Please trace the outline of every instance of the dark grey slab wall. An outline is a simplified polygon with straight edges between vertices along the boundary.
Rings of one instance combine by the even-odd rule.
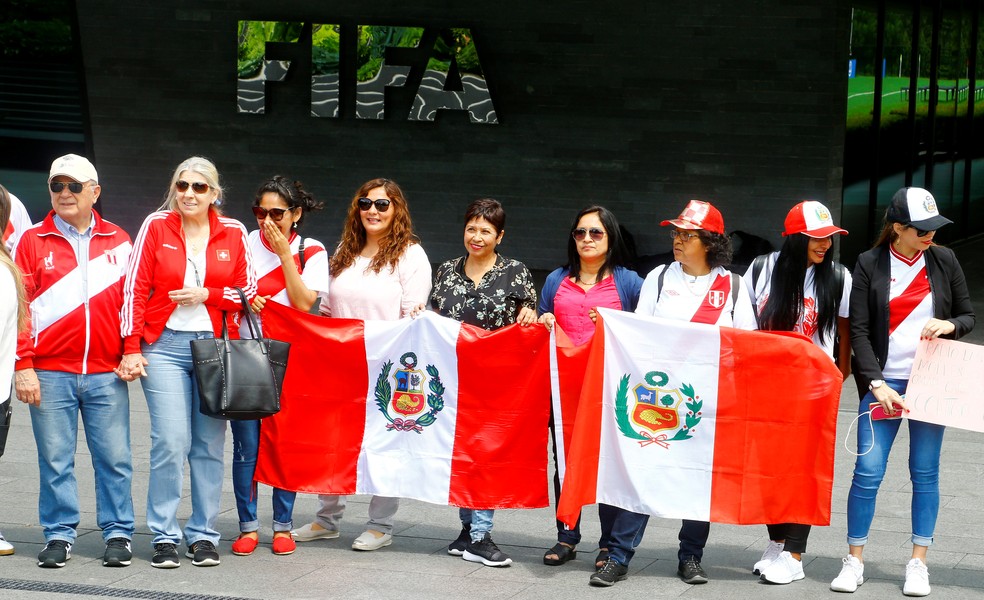
[[[434,263],[462,252],[460,217],[469,200],[489,195],[503,201],[509,213],[503,252],[541,270],[562,262],[570,218],[582,205],[598,202],[611,207],[635,236],[640,255],[668,251],[669,241],[658,220],[675,216],[690,197],[710,200],[722,209],[729,230],[744,229],[778,242],[784,214],[796,202],[807,197],[822,200],[839,215],[844,131],[849,10],[842,1],[576,1],[534,3],[521,0],[461,2],[368,0],[321,3],[299,1],[213,0],[124,3],[106,0],[77,0],[91,125],[92,152],[103,183],[103,211],[134,234],[144,216],[160,204],[173,169],[185,157],[199,153],[216,161],[228,192],[227,212],[255,228],[247,210],[258,182],[279,172],[303,180],[329,207],[308,221],[306,232],[333,246],[350,196],[362,181],[381,175],[400,181],[409,197],[416,230]],[[355,120],[353,69],[345,54],[354,52],[354,28],[358,24],[472,28],[500,122],[495,126],[470,124],[465,113],[445,112],[433,123],[407,121],[413,91],[389,91],[386,120]],[[242,19],[338,23],[348,28],[350,46],[342,50],[341,118],[310,118],[310,51],[305,45],[278,48],[278,57],[295,61],[287,82],[268,85],[266,115],[236,113],[236,22]]]

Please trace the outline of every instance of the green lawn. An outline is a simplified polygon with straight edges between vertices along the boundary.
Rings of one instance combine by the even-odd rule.
[[[870,123],[874,92],[874,77],[865,76],[849,79],[847,114],[848,128],[865,126]],[[900,89],[908,87],[909,79],[904,77],[886,77],[883,83],[882,122],[904,119],[908,111],[908,99],[904,100]],[[936,110],[939,115],[952,114],[955,110],[962,114],[966,111],[968,95],[960,98],[959,106],[955,106],[952,100],[945,103],[941,101]],[[928,101],[917,95],[917,113],[926,114]],[[942,87],[955,85],[953,80],[940,80],[938,84]],[[929,86],[929,78],[919,78],[918,87]],[[960,85],[966,85],[966,80],[961,80]]]

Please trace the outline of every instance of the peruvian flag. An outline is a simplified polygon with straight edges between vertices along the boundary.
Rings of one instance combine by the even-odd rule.
[[[548,505],[546,453],[549,411],[549,335],[542,326],[511,326],[491,332],[427,312],[416,318],[397,321],[367,321],[319,317],[274,303],[268,303],[262,313],[264,335],[292,343],[279,413],[262,421],[259,455],[255,475],[257,481],[287,490],[335,494],[355,493],[408,498],[475,509],[536,508]]]
[[[583,505],[599,502],[654,516],[738,524],[785,523],[829,525],[834,459],[836,412],[843,378],[829,356],[801,335],[751,331],[642,316],[600,308],[596,332],[589,355],[557,517],[572,526]]]

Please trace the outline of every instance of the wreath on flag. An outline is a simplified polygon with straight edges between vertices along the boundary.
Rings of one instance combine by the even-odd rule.
[[[396,431],[413,431],[417,433],[422,433],[422,428],[433,424],[444,407],[443,395],[445,388],[440,378],[438,369],[433,365],[427,365],[425,370],[429,377],[428,386],[430,392],[427,396],[427,403],[430,410],[416,419],[393,418],[389,413],[388,406],[392,396],[392,388],[388,378],[393,366],[393,361],[386,361],[377,379],[374,390],[375,403],[388,421],[387,430]],[[411,369],[417,365],[417,356],[412,352],[408,352],[401,356],[400,361],[406,368]]]
[[[625,373],[620,379],[616,392],[615,412],[618,429],[624,436],[634,440],[649,440],[650,438],[636,430],[633,426],[629,417],[628,404],[628,387],[630,375]],[[698,400],[693,387],[689,384],[684,384],[679,389],[687,398],[686,405],[689,411],[683,418],[684,423],[682,428],[678,429],[674,436],[665,440],[666,442],[691,439],[693,430],[701,421],[702,401]],[[657,371],[652,371],[646,374],[645,379],[647,384],[654,387],[666,385],[669,379],[666,373]]]

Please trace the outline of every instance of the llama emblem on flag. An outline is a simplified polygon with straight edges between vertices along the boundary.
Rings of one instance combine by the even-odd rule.
[[[417,355],[412,352],[406,352],[401,356],[399,361],[402,366],[393,373],[392,380],[395,390],[391,385],[390,372],[394,366],[392,361],[385,361],[377,378],[374,394],[376,404],[388,422],[386,429],[392,431],[413,431],[419,434],[423,432],[423,428],[433,424],[444,407],[443,396],[445,389],[440,379],[438,368],[433,365],[426,365],[426,377],[423,371],[416,369],[418,361]],[[390,409],[403,417],[391,416]],[[430,393],[425,394],[425,384]]]
[[[639,383],[632,389],[635,400],[630,416],[628,403],[630,374],[626,374],[621,377],[616,393],[615,411],[618,428],[624,437],[638,441],[641,446],[656,445],[668,449],[671,442],[688,440],[692,438],[696,427],[701,420],[702,401],[698,399],[692,386],[686,383],[677,388],[666,388],[670,378],[665,372],[651,371],[645,377],[645,383]],[[681,405],[685,406],[685,413],[681,415]]]

